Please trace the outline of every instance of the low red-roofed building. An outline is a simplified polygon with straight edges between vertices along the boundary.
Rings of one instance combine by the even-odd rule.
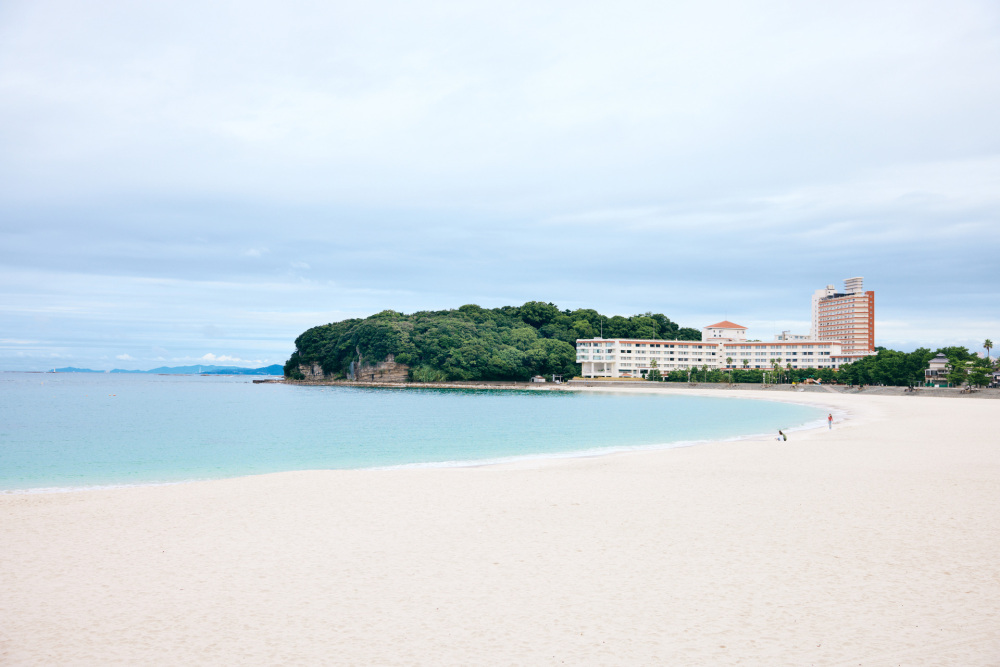
[[[741,325],[726,320],[707,326],[702,329],[702,341],[715,341],[719,342],[727,340],[736,341],[746,340],[746,334],[747,328]]]

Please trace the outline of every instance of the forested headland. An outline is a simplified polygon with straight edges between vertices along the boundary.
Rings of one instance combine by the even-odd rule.
[[[575,341],[579,338],[603,337],[672,340],[701,340],[701,330],[681,327],[662,314],[649,313],[627,317],[602,315],[593,309],[561,310],[552,303],[532,301],[521,305],[488,309],[472,304],[453,310],[417,312],[409,315],[389,310],[361,319],[350,319],[311,328],[295,339],[296,350],[284,366],[284,375],[292,379],[304,379],[300,367],[318,364],[327,378],[345,378],[352,362],[377,363],[394,354],[395,362],[409,366],[410,379],[417,381],[488,380],[526,380],[535,375],[557,374],[572,378],[580,373],[580,365],[576,363]]]

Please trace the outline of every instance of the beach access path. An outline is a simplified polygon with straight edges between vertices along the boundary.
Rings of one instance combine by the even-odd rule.
[[[788,442],[765,439],[712,443],[677,449],[463,468],[293,472],[210,482],[51,494],[0,494],[0,664],[428,664],[939,665],[1000,665],[1000,401],[740,391],[740,397],[813,403],[839,412],[833,428],[791,432]]]

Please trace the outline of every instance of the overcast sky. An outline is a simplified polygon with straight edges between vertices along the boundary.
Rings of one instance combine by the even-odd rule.
[[[286,361],[296,336],[310,326],[385,310],[446,309],[472,302],[489,307],[539,300],[615,314],[661,311],[685,327],[731,319],[763,339],[785,329],[807,333],[812,291],[858,274],[876,294],[876,344],[901,349],[1000,340],[1000,3],[988,1],[740,2],[252,2],[7,2],[0,3],[0,370],[41,370],[64,366],[139,368],[200,362],[255,366]]]

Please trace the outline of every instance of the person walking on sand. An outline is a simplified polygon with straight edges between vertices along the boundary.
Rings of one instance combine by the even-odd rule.
[[[828,430],[832,430],[832,413],[831,413],[829,414],[828,415]]]

